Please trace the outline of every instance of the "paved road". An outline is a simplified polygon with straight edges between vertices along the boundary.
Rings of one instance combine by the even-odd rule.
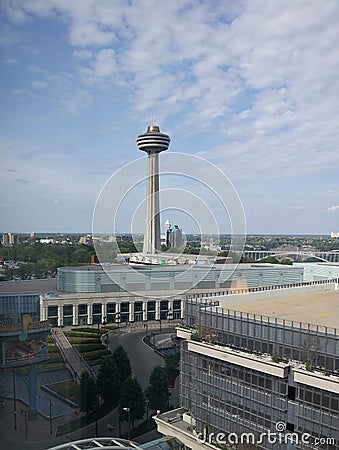
[[[120,344],[124,347],[130,358],[134,376],[135,376],[143,389],[144,389],[148,386],[150,374],[153,368],[158,365],[164,365],[165,363],[163,358],[142,342],[142,338],[145,334],[144,330],[130,332],[126,330],[126,331],[118,333],[112,333],[109,338],[108,345],[109,349],[113,351]]]

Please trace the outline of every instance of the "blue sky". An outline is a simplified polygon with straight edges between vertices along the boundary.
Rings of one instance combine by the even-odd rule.
[[[187,153],[205,158],[223,171],[237,190],[244,206],[248,233],[328,234],[339,229],[339,4],[336,0],[256,1],[196,1],[174,0],[167,2],[151,0],[2,0],[0,4],[0,62],[1,66],[0,139],[1,165],[0,230],[17,232],[44,231],[86,232],[91,230],[92,213],[99,192],[109,177],[122,166],[142,156],[135,145],[136,136],[145,131],[153,112],[161,130],[171,136],[170,151]],[[120,224],[122,228],[130,229],[127,221]]]

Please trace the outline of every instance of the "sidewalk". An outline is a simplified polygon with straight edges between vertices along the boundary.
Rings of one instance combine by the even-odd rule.
[[[16,401],[17,417],[17,428],[14,430],[14,407],[12,399],[6,399],[4,406],[0,407],[0,436],[1,448],[8,450],[44,450],[50,447],[75,440],[96,436],[96,426],[95,422],[83,428],[61,436],[55,436],[59,426],[78,417],[75,413],[70,414],[57,418],[53,418],[51,422],[40,414],[38,414],[36,420],[29,420],[26,414],[27,406],[19,400]],[[110,436],[115,437],[119,437],[119,419],[118,410],[116,409],[98,421],[97,428],[98,436],[106,437]],[[125,421],[122,425],[122,433],[128,432],[128,425]]]
[[[16,400],[16,408],[17,412],[16,417],[17,427],[14,429],[14,407],[12,399],[6,399],[4,406],[0,407],[0,420],[1,448],[7,449],[30,450],[44,450],[50,446],[52,442],[60,443],[69,441],[69,438],[57,439],[54,437],[57,427],[63,423],[76,417],[74,414],[64,415],[58,418],[52,418],[52,421],[38,413],[35,420],[29,420],[28,415],[28,410],[27,405],[20,400]]]
[[[75,381],[79,383],[80,381],[80,377],[83,372],[87,372],[96,377],[94,373],[88,364],[84,360],[76,349],[72,346],[67,338],[63,332],[60,328],[52,328],[52,334],[57,345],[60,350],[62,355],[65,362],[65,366],[70,370],[73,375]]]

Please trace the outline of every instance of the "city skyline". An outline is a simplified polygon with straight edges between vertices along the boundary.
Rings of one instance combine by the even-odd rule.
[[[1,2],[0,62],[2,74],[0,90],[2,99],[1,116],[1,207],[0,229],[4,232],[90,232],[93,209],[100,190],[109,177],[123,166],[139,157],[134,140],[150,123],[153,112],[157,125],[172,137],[171,152],[182,152],[203,157],[221,169],[237,189],[245,209],[248,234],[304,234],[327,235],[339,229],[339,129],[339,54],[337,50],[339,7],[336,1],[260,2],[176,1],[166,4],[153,1],[141,2],[77,1],[18,1]],[[118,231],[129,232],[128,222]],[[140,164],[146,167],[146,158],[140,158]],[[181,222],[173,215],[171,222]]]

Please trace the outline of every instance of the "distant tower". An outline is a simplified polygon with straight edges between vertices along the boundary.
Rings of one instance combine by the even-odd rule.
[[[146,218],[143,251],[144,254],[154,254],[161,250],[160,229],[160,218],[159,214],[160,210],[159,199],[159,159],[158,155],[160,152],[168,149],[170,141],[170,137],[168,135],[161,133],[159,127],[151,124],[148,128],[146,133],[139,135],[136,141],[139,149],[148,153],[148,176],[146,200]]]

